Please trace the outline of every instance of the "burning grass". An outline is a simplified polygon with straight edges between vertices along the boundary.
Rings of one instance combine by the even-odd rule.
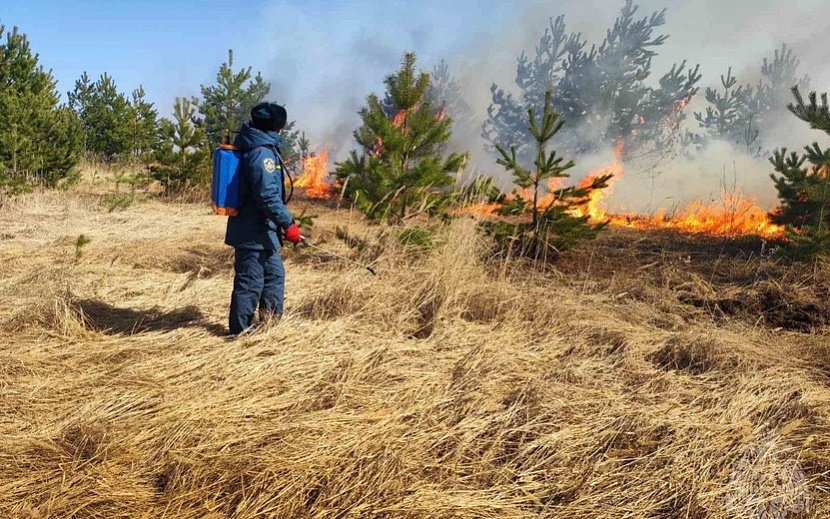
[[[784,235],[784,227],[772,223],[768,212],[738,190],[736,186],[729,190],[723,190],[718,203],[706,203],[695,201],[674,210],[660,209],[651,214],[633,213],[612,213],[607,210],[606,205],[613,192],[614,185],[625,176],[624,152],[623,141],[618,141],[614,151],[611,165],[589,173],[577,184],[581,188],[588,188],[600,177],[611,176],[607,188],[594,190],[583,204],[573,210],[573,216],[587,217],[594,224],[604,223],[612,227],[645,230],[673,230],[684,233],[726,237],[759,236],[769,239],[781,239]],[[486,218],[497,218],[502,204],[480,203],[465,208],[459,213]],[[538,202],[540,208],[544,209],[561,203],[556,194],[562,187],[562,178],[550,179],[547,186],[548,193],[542,195]],[[524,189],[517,194],[525,200],[533,200],[533,189]],[[513,193],[506,198],[513,198]]]
[[[295,182],[295,187],[304,189],[305,196],[310,199],[328,199],[334,196],[335,190],[335,185],[329,181],[328,162],[328,151],[324,148],[318,152],[303,159],[302,164],[302,174]]]
[[[118,213],[76,203],[70,195],[33,195],[0,211],[11,236],[0,250],[0,332],[5,337],[0,382],[4,403],[0,427],[0,515],[4,517],[215,518],[371,516],[382,517],[733,518],[779,510],[777,517],[827,517],[830,512],[830,375],[825,325],[784,328],[750,305],[720,315],[711,304],[775,281],[788,301],[820,296],[821,280],[806,286],[806,275],[760,254],[762,243],[618,230],[565,255],[554,270],[536,271],[519,262],[491,264],[473,221],[459,221],[435,235],[435,248],[414,254],[393,240],[379,240],[347,213],[322,210],[314,232],[329,247],[359,260],[359,252],[334,236],[365,235],[380,276],[376,278],[337,261],[312,261],[309,251],[285,250],[288,275],[287,312],[281,322],[248,339],[230,341],[221,335],[231,283],[227,260],[216,247],[222,238],[222,221],[200,207],[139,203]],[[91,240],[77,256],[72,238],[83,234]],[[705,305],[682,299],[683,293],[703,298]]]

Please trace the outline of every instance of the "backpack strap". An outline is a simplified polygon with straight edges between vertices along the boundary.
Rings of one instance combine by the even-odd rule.
[[[274,145],[261,145],[244,152],[246,154],[257,150],[261,148],[267,148],[273,152],[280,166],[282,184],[284,187],[286,183],[285,181],[287,176],[290,189],[287,195],[283,186],[282,192],[282,197],[283,203],[287,205],[293,197],[295,187],[293,178],[282,159],[280,149]]]
[[[263,145],[253,149],[265,148],[270,149],[274,154],[280,166],[281,178],[283,189],[281,190],[283,203],[286,205],[290,202],[293,197],[294,191],[294,180],[282,159],[280,149],[274,145]],[[285,191],[286,177],[288,178],[290,190],[287,195]]]
[[[293,197],[294,191],[294,180],[290,172],[286,166],[282,159],[281,154],[279,149],[275,147],[276,151],[275,150],[276,155],[281,167],[282,177],[282,182],[285,187],[285,180],[287,176],[289,183],[290,190],[286,197],[285,189],[283,189],[283,201],[286,205],[290,202]]]

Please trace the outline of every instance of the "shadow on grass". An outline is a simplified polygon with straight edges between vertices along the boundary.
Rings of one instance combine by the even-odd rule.
[[[227,331],[224,327],[208,321],[200,310],[194,305],[171,311],[166,311],[156,308],[141,310],[117,307],[98,300],[83,300],[76,303],[76,307],[83,315],[88,328],[97,331],[108,334],[133,334],[151,332],[168,332],[185,328],[202,328],[214,336],[223,337],[227,336]]]

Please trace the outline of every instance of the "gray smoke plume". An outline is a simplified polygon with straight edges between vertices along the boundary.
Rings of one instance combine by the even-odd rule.
[[[270,78],[288,104],[293,118],[308,132],[316,145],[328,145],[336,158],[342,158],[353,146],[351,133],[360,123],[357,113],[369,92],[382,92],[384,76],[395,71],[405,50],[416,50],[421,67],[428,70],[444,59],[463,90],[466,100],[474,108],[475,120],[465,128],[457,128],[454,147],[472,152],[471,171],[509,181],[485,148],[479,131],[491,100],[490,87],[493,83],[513,92],[517,58],[523,50],[531,55],[551,17],[564,15],[569,31],[580,32],[592,43],[600,44],[623,5],[623,0],[583,0],[491,2],[428,0],[416,3],[392,0],[380,4],[365,2],[310,2],[301,7],[283,0],[271,4],[269,18],[286,30],[273,46]],[[684,59],[691,65],[701,64],[700,92],[687,109],[686,129],[699,131],[692,112],[705,110],[704,88],[720,86],[720,78],[730,67],[742,84],[757,84],[763,59],[786,43],[801,58],[800,74],[810,74],[812,90],[830,91],[830,67],[826,62],[822,36],[830,29],[830,3],[825,0],[734,0],[729,2],[706,0],[640,0],[638,16],[646,16],[656,10],[667,9],[667,22],[660,31],[670,36],[653,61],[653,79]],[[720,191],[734,185],[766,206],[774,205],[775,193],[769,177],[773,167],[762,157],[751,157],[731,143],[718,143],[689,158],[681,154],[670,161],[637,161],[625,164],[625,177],[614,185],[611,209],[646,211],[677,206],[691,200],[717,201]],[[828,145],[830,140],[791,115],[785,115],[763,130],[767,141],[796,151],[815,141]],[[572,173],[575,179],[612,162],[611,149],[592,157],[582,159]]]

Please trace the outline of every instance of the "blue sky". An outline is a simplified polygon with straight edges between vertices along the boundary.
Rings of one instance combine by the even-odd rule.
[[[379,87],[384,74],[391,72],[404,50],[417,48],[426,59],[451,52],[477,34],[497,31],[508,4],[496,1],[484,10],[481,2],[466,0],[455,2],[411,2],[392,0],[386,2],[306,0],[248,0],[236,3],[216,0],[189,2],[178,0],[111,1],[77,0],[1,0],[0,22],[8,27],[17,26],[28,35],[34,50],[40,54],[42,64],[53,71],[62,94],[73,88],[75,80],[86,70],[95,79],[104,71],[114,77],[121,91],[130,91],[142,83],[150,99],[165,113],[176,96],[198,94],[200,84],[211,82],[220,64],[226,59],[228,49],[233,48],[237,65],[252,66],[274,84],[273,97],[284,102],[306,103],[308,92],[320,85],[352,78],[360,67],[364,80],[350,90],[365,98],[366,90]]]
[[[0,22],[8,27],[17,26],[28,35],[35,51],[39,53],[43,65],[53,71],[62,94],[71,89],[75,80],[86,70],[94,78],[106,71],[113,76],[122,90],[130,90],[143,83],[150,99],[167,104],[177,95],[197,93],[199,84],[210,80],[231,46],[235,49],[241,60],[262,65],[263,59],[255,53],[255,40],[243,36],[266,8],[266,1],[245,1],[246,9],[229,16],[228,2],[215,0],[199,1],[197,10],[193,8],[194,2],[153,0],[136,1],[50,0],[33,0],[17,1],[3,0],[0,9]]]

